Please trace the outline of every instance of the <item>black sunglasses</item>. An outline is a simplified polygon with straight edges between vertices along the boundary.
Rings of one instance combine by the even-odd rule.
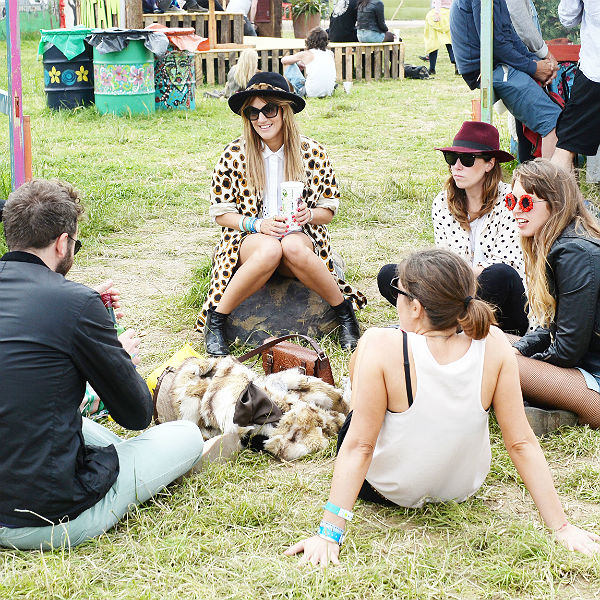
[[[403,295],[410,299],[410,300],[414,300],[414,296],[406,292],[398,287],[399,279],[398,275],[397,277],[392,278],[390,282],[390,287],[392,290],[392,296],[396,301],[399,295]]]
[[[272,103],[266,103],[261,109],[251,106],[247,106],[243,111],[244,116],[251,121],[257,121],[261,112],[266,118],[274,118],[277,116],[279,109],[279,105]]]
[[[448,165],[454,166],[459,158],[461,163],[465,167],[471,167],[474,165],[476,158],[482,158],[486,161],[489,161],[491,157],[487,155],[480,154],[466,153],[460,153],[449,151],[443,151],[444,158]]]
[[[82,242],[78,239],[75,239],[68,234],[68,239],[69,239],[75,242],[73,255],[75,255],[78,253],[82,246]]]

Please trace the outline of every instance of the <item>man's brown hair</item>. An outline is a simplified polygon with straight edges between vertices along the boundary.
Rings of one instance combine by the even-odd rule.
[[[9,195],[3,214],[4,230],[8,249],[12,251],[30,248],[43,249],[65,232],[71,236],[76,234],[78,221],[84,210],[80,202],[79,194],[70,184],[57,180],[34,179],[22,185]]]

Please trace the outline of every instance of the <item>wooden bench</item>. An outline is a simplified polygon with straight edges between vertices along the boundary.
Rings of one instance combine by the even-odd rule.
[[[198,35],[205,38],[209,38],[208,31],[208,13],[165,13],[161,14],[144,14],[143,17],[144,28],[155,22],[168,27],[179,28],[186,28],[193,27]],[[216,28],[216,38],[218,44],[243,44],[244,40],[244,19],[242,13],[237,13],[215,12]]]
[[[404,54],[405,48],[403,42],[387,42],[377,44],[355,43],[329,43],[335,58],[337,76],[339,81],[365,81],[385,79],[404,79]],[[196,54],[196,85],[225,85],[228,69],[236,63],[243,48],[218,48]],[[280,38],[268,38],[245,36],[244,44],[256,47],[259,59],[258,64],[259,70],[283,73],[281,58],[304,49],[304,40]]]

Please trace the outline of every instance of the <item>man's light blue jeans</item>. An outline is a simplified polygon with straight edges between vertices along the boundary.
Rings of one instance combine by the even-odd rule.
[[[203,438],[199,429],[194,423],[187,421],[168,422],[148,429],[135,438],[123,439],[104,427],[83,417],[83,435],[87,445],[104,446],[114,444],[118,455],[120,471],[117,479],[104,498],[72,520],[60,524],[38,527],[10,528],[0,527],[0,546],[21,549],[37,549],[48,550],[68,546],[74,546],[100,535],[114,526],[128,511],[130,507],[143,503],[173,481],[191,469],[202,458]]]

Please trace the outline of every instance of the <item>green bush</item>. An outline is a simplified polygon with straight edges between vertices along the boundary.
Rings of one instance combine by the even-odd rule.
[[[560,22],[558,15],[558,8],[559,0],[537,0],[535,3],[543,36],[545,40],[564,37],[568,37],[571,41],[579,43],[579,29],[569,30],[564,28]]]

